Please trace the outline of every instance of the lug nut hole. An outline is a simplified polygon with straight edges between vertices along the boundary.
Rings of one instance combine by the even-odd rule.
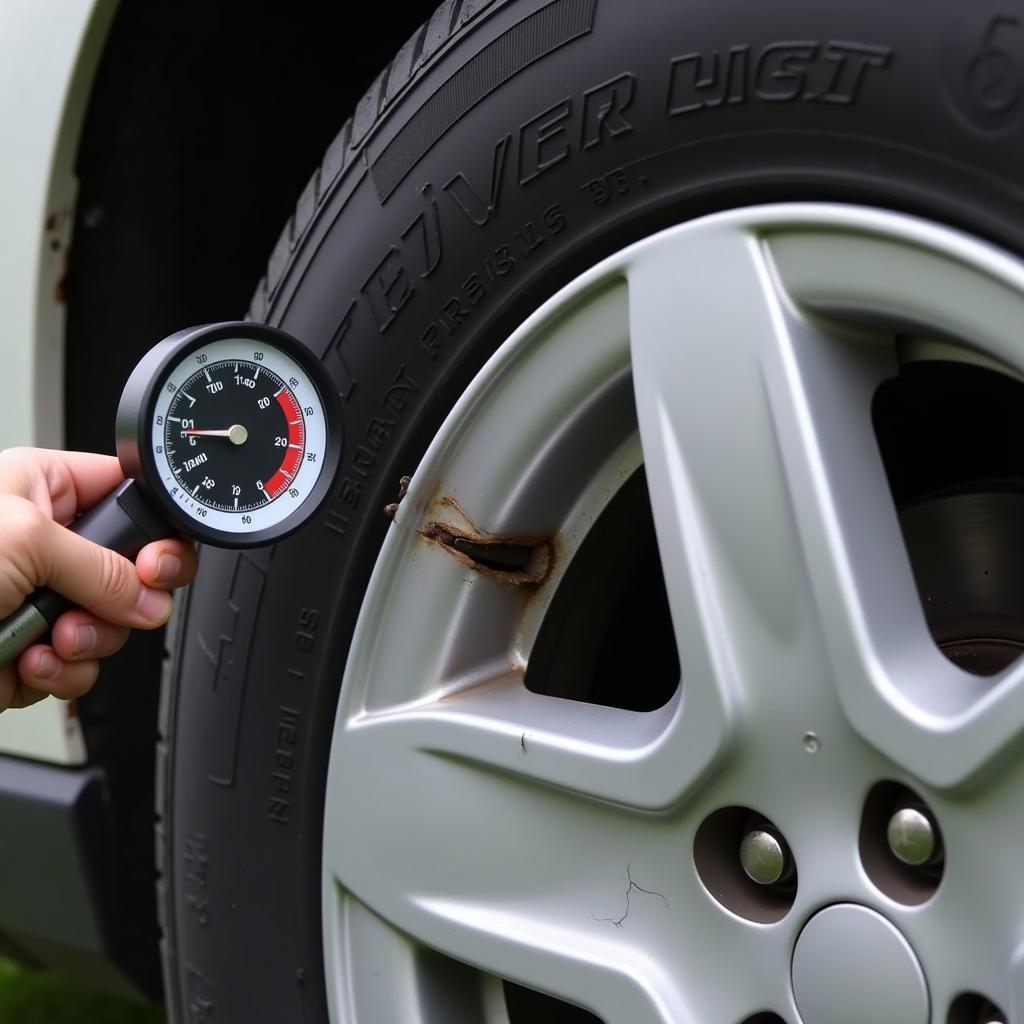
[[[977,993],[962,993],[953,1000],[947,1018],[947,1024],[1006,1024],[1007,1017],[998,1007],[985,997]]]
[[[797,876],[795,860],[781,832],[768,818],[749,808],[729,807],[717,810],[706,818],[697,831],[694,842],[694,863],[702,883],[715,900],[737,915],[759,923],[773,923],[782,919],[792,906],[796,894]],[[749,1020],[754,1024],[766,1024],[775,1017],[759,1015]]]
[[[941,832],[935,816],[918,794],[897,782],[886,781],[876,784],[870,791],[865,802],[859,838],[859,847],[862,864],[871,881],[884,893],[899,902],[909,905],[920,905],[932,896],[940,884],[943,872],[944,852]]]

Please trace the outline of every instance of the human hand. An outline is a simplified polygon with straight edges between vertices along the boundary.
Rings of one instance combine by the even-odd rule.
[[[37,587],[48,587],[79,606],[61,615],[53,625],[50,642],[32,645],[14,663],[0,669],[0,710],[27,706],[50,694],[65,699],[81,696],[91,688],[99,673],[99,659],[117,652],[127,640],[131,628],[151,629],[161,627],[171,615],[172,599],[166,591],[191,582],[198,562],[192,544],[174,537],[150,543],[140,551],[134,565],[125,557],[80,537],[63,527],[102,498],[124,478],[116,458],[96,454],[24,448],[0,451],[0,619],[13,613]]]

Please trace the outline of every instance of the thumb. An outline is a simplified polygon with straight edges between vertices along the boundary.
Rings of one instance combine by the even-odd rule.
[[[83,538],[56,523],[29,502],[20,503],[19,514],[5,523],[6,540],[3,553],[10,564],[20,564],[34,586],[46,586],[109,623],[136,628],[152,628],[162,625],[170,615],[173,603],[168,593],[146,587],[141,583],[133,563],[119,554]]]

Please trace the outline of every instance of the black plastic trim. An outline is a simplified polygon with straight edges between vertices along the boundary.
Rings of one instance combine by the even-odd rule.
[[[122,978],[123,991],[131,991],[129,952],[119,933],[114,872],[114,830],[104,774],[96,767],[66,768],[0,756],[0,816],[5,834],[0,846],[0,936],[7,948],[32,952],[35,963],[89,976],[96,975],[96,960],[112,961]],[[54,963],[47,951],[75,949],[82,966],[76,972],[62,954]],[[111,974],[109,963],[102,973]]]

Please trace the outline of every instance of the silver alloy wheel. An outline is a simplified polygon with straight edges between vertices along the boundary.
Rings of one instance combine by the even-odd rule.
[[[902,215],[851,206],[807,204],[754,207],[711,216],[659,233],[605,260],[558,293],[501,346],[454,408],[413,477],[366,592],[343,683],[329,766],[323,849],[323,911],[328,998],[333,1023],[507,1020],[494,975],[587,1007],[608,1023],[739,1022],[760,1010],[817,1024],[833,980],[862,997],[852,1016],[833,1005],[827,1024],[878,1017],[895,1024],[942,1019],[957,992],[980,991],[1015,1015],[1014,991],[1024,991],[1024,961],[1018,954],[1024,892],[1015,882],[1024,766],[1014,757],[1024,723],[1024,663],[982,680],[945,659],[928,632],[871,424],[871,397],[898,364],[893,335],[908,332],[952,341],[964,357],[1024,374],[1024,269],[1017,260],[963,234]],[[530,693],[522,677],[547,606],[587,529],[641,462],[645,467],[683,677],[675,696],[659,710],[640,713]],[[756,809],[784,836],[799,871],[789,906],[768,924],[718,902],[695,869],[694,835],[711,813],[730,806]],[[887,778],[916,788],[941,826],[946,860],[940,887],[915,906],[880,891],[860,860],[858,838],[867,792]],[[532,583],[481,567],[453,538],[484,542],[492,535],[535,546]],[[478,976],[428,949],[482,971],[478,996],[450,994],[443,980]],[[880,965],[870,947],[882,941],[901,951]],[[813,956],[799,938],[810,920],[818,936]]]

